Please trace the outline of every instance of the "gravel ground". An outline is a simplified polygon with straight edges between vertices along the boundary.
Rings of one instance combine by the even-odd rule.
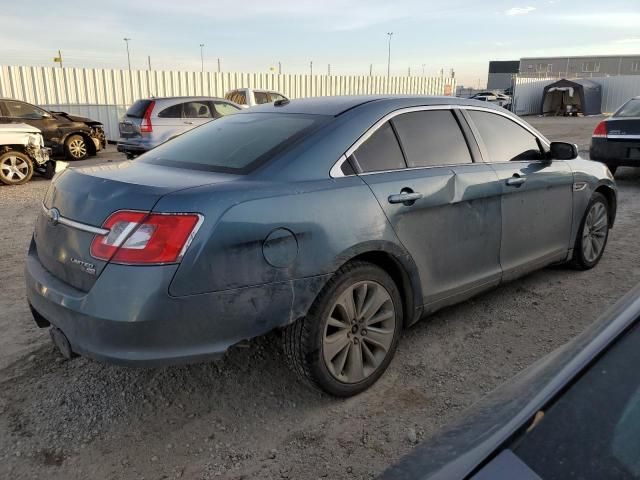
[[[546,269],[505,285],[465,303],[441,311],[405,332],[391,367],[374,387],[353,399],[336,400],[301,387],[287,368],[274,334],[232,350],[222,362],[160,369],[130,369],[99,364],[85,359],[63,360],[50,344],[47,333],[35,327],[24,300],[22,264],[37,208],[49,182],[38,178],[25,186],[0,188],[0,203],[2,215],[0,277],[3,293],[0,306],[0,478],[96,479],[143,478],[248,479],[252,478],[331,479],[372,478],[489,391],[525,367],[578,334],[609,305],[640,280],[640,263],[635,245],[640,235],[640,172],[621,168],[616,176],[620,189],[618,218],[603,259],[593,271],[578,272],[560,268]],[[575,141],[584,151],[597,118],[527,119],[551,138]],[[101,154],[99,160],[121,157],[111,151]]]

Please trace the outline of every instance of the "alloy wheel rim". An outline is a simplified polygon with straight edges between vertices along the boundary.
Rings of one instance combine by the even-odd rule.
[[[3,176],[10,181],[23,180],[27,175],[29,170],[29,166],[25,160],[16,156],[8,156],[2,163],[1,168]]]
[[[85,156],[87,152],[86,146],[84,140],[76,139],[69,142],[69,151],[75,158],[79,158]]]
[[[596,260],[602,252],[606,238],[608,225],[608,221],[606,208],[601,202],[596,202],[591,207],[587,215],[582,235],[582,245],[583,255],[586,261],[590,263]]]
[[[326,366],[332,376],[341,382],[351,384],[361,382],[376,372],[387,356],[393,342],[396,328],[396,312],[389,292],[379,283],[372,281],[361,281],[350,286],[341,293],[330,309],[323,336],[323,358]]]

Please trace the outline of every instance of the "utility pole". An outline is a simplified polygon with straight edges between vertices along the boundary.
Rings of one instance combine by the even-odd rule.
[[[150,71],[152,70],[150,56],[148,56],[148,70]]]
[[[206,46],[202,43],[198,45],[200,46],[201,59],[201,71],[202,73],[204,72],[204,68],[203,51],[203,47]]]
[[[313,76],[313,61],[310,61],[310,75]]]
[[[62,51],[58,50],[58,56],[53,58],[53,61],[60,64],[60,68],[63,68],[63,61],[62,57],[61,52]]]
[[[129,45],[129,40],[130,42],[131,38],[126,38],[126,36],[123,40],[125,41],[126,45],[127,56],[128,62],[128,67],[129,73],[131,70],[130,56]]]
[[[329,63],[328,66],[327,72],[328,76],[331,76],[331,66]]]
[[[370,64],[369,73],[370,78],[372,75],[372,64]]]
[[[425,74],[425,70],[426,64],[422,64],[422,75],[424,78]]]
[[[282,65],[280,61],[278,63],[278,74],[281,74],[282,72]]]
[[[408,67],[408,75],[410,78],[411,74],[411,67]]]
[[[388,61],[387,76],[389,79],[390,75],[390,71],[391,51],[391,40],[394,33],[395,32],[387,32],[388,40]]]
[[[221,73],[221,63],[220,58],[217,58],[217,69],[218,73]]]

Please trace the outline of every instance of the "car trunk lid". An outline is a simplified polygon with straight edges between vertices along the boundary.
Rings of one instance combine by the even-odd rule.
[[[612,118],[607,121],[607,138],[614,140],[640,140],[640,118]]]
[[[45,268],[56,277],[82,291],[89,291],[108,262],[95,259],[90,254],[91,243],[108,217],[115,211],[124,210],[151,211],[158,200],[168,193],[207,184],[229,181],[235,179],[235,175],[195,171],[162,166],[153,166],[133,161],[87,168],[71,168],[64,171],[50,186],[36,221],[34,236],[38,257]]]

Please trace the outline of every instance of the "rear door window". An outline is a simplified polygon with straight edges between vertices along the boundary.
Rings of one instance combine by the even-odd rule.
[[[266,92],[254,91],[254,96],[256,104],[261,104],[270,103],[271,101],[269,94]]]
[[[487,161],[494,162],[523,161],[540,160],[544,158],[535,135],[513,121],[501,115],[483,111],[467,110],[480,134],[490,157]]]
[[[246,99],[246,95],[244,91],[236,91],[238,90],[230,92],[224,97],[228,100],[240,105],[246,105],[247,103]]]
[[[431,110],[406,113],[393,118],[392,122],[395,127],[406,157],[408,167],[420,167],[472,163],[472,159],[466,142],[459,125],[453,114],[450,110]]]
[[[273,102],[280,100],[284,100],[285,98],[285,97],[277,93],[271,92],[270,95]]]
[[[183,104],[183,118],[214,118],[208,101],[191,101]]]
[[[398,143],[396,136],[390,123],[386,122],[367,139],[356,151],[353,155],[357,163],[364,173],[371,172],[402,169],[406,167],[402,151]]]

